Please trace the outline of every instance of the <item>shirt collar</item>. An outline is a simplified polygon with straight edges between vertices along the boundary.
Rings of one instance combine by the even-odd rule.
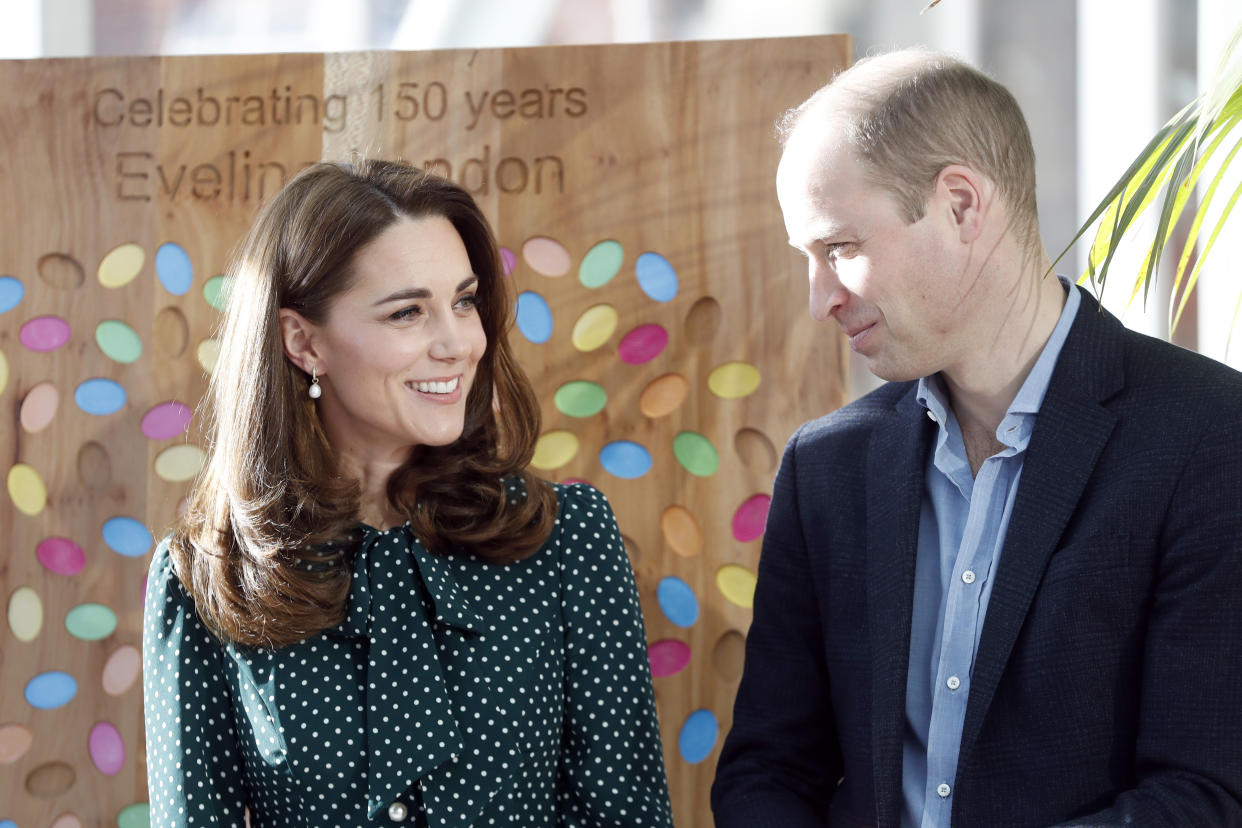
[[[1009,407],[997,430],[997,440],[1016,450],[1025,450],[1034,427],[1034,416],[1038,413],[1047,390],[1058,358],[1081,304],[1081,297],[1076,287],[1065,277],[1058,274],[1058,279],[1067,292],[1067,298],[1056,325],[1038,358]],[[947,396],[938,374],[920,379],[916,391],[916,399],[932,416],[939,425],[941,437],[938,443],[943,444],[947,435],[951,412]]]

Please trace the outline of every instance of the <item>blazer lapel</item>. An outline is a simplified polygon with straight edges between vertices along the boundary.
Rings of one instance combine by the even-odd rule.
[[[959,775],[977,738],[1007,662],[1048,563],[1080,499],[1097,460],[1115,425],[1117,416],[1100,404],[1123,386],[1124,366],[1120,324],[1083,291],[1082,303],[1056,365],[1023,462],[1021,477],[976,655],[959,756]]]
[[[867,599],[872,665],[872,747],[877,826],[897,826],[900,818],[901,788],[901,755],[905,721],[905,695],[909,653],[916,552],[925,463],[932,426],[915,397],[917,385],[912,383],[909,392],[899,401],[893,413],[874,430],[868,453],[867,529]]]

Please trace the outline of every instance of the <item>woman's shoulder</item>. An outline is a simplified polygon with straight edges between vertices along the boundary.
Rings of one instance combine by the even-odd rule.
[[[146,594],[164,599],[175,595],[189,599],[189,594],[181,583],[172,553],[173,536],[169,534],[162,539],[156,548],[148,568]]]
[[[588,520],[596,523],[609,522],[613,517],[612,507],[604,493],[590,484],[583,482],[574,482],[570,483],[551,483],[557,494],[558,508],[558,522],[566,519],[577,520]]]
[[[558,511],[553,536],[559,545],[562,560],[620,560],[626,558],[625,547],[610,503],[604,493],[588,484],[582,483],[562,484],[554,483],[557,495]]]

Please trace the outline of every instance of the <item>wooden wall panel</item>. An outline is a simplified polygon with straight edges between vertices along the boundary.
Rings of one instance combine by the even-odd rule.
[[[9,623],[0,624],[0,816],[27,828],[73,814],[84,824],[143,824],[145,792],[140,687],[103,689],[104,666],[140,643],[141,592],[150,548],[107,543],[104,526],[162,535],[175,517],[201,437],[197,428],[147,437],[142,418],[158,404],[199,404],[217,311],[208,300],[230,252],[262,199],[308,161],[366,154],[402,157],[438,169],[477,194],[510,258],[515,292],[542,296],[553,324],[547,341],[531,342],[528,307],[511,336],[544,401],[545,432],[573,434],[576,452],[540,462],[550,479],[586,479],[606,492],[615,506],[637,575],[650,639],[663,672],[678,667],[676,653],[689,651],[689,662],[655,681],[676,820],[682,828],[711,825],[706,795],[730,715],[760,539],[734,532],[737,508],[755,497],[759,519],[783,441],[801,420],[843,404],[845,361],[841,339],[807,317],[802,262],[786,246],[772,180],[778,155],[771,122],[850,61],[850,40],[837,36],[773,40],[412,53],[0,61],[0,191],[8,202],[0,237],[0,460],[7,493],[0,497],[0,590]],[[60,707],[39,710],[25,698],[32,679],[53,670],[72,676],[77,692]],[[125,389],[125,403],[113,413],[88,414],[74,400],[81,383],[99,377]],[[577,417],[557,406],[557,391],[572,380],[595,383],[607,396],[599,412]],[[575,322],[597,305],[615,311],[615,329],[590,351],[574,345]],[[650,469],[632,480],[601,460],[601,448],[627,440],[647,451]],[[87,735],[101,722],[114,726],[126,750],[117,767],[91,760]],[[645,406],[644,389],[666,374],[683,378],[684,400],[665,414]],[[82,604],[98,604],[116,619],[84,640],[66,629],[66,615]],[[67,343],[44,352],[25,345],[43,315],[60,317],[71,331]],[[668,342],[640,364],[621,341],[639,326],[660,326]],[[708,378],[726,362],[760,379],[725,398],[711,391]],[[142,266],[107,270],[110,287],[100,282],[101,261],[126,244]],[[688,432],[702,437],[696,475],[673,452]],[[645,293],[636,272],[652,261],[665,292]],[[709,725],[699,746],[679,744],[686,721]],[[128,326],[142,353],[127,355],[116,322]],[[660,600],[662,587],[686,587],[691,601]],[[615,267],[590,269],[609,250]]]

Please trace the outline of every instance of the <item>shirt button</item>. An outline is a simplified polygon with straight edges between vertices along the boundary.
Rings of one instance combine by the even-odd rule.
[[[938,422],[938,421],[935,415],[932,411],[928,410],[926,412],[927,417],[934,422]]]
[[[947,687],[951,690],[957,690],[961,685],[960,679],[956,676],[952,676],[947,679],[946,683]]]
[[[951,791],[950,786],[946,783],[942,783],[936,788],[938,796],[942,798],[946,798],[950,795]]]
[[[970,570],[967,570],[962,573],[961,577],[963,582],[967,584],[971,584],[975,581],[976,577],[974,572]]]
[[[405,821],[408,815],[408,807],[403,803],[398,801],[391,804],[386,812],[391,822],[401,822]]]

